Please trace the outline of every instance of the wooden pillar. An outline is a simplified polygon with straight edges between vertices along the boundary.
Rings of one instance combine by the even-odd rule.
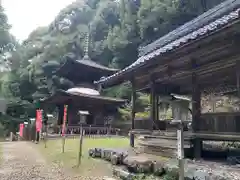
[[[237,88],[238,98],[240,98],[240,70],[239,72],[240,68],[240,62],[239,60],[236,64],[236,82],[237,80],[236,84]]]
[[[192,75],[192,127],[193,133],[194,133],[198,132],[199,128],[199,123],[201,115],[201,96],[200,87],[199,87],[197,75],[194,72]],[[198,159],[199,158],[201,158],[202,146],[202,142],[200,139],[196,138],[195,138],[193,142],[194,150],[194,157]]]
[[[214,94],[212,93],[210,94],[210,98],[211,108],[212,112],[215,112],[216,110],[216,98]]]
[[[135,82],[133,81],[131,82],[132,86],[132,98],[131,96],[132,100],[131,98],[132,104],[131,119],[132,124],[131,125],[131,130],[133,131],[135,128],[135,124],[134,120],[135,121],[136,105],[136,91]],[[132,131],[130,134],[130,146],[133,147],[134,147],[134,134]]]
[[[63,109],[64,111],[64,106],[62,105],[58,105],[58,124],[59,126],[62,125],[63,121],[63,112],[64,114]]]
[[[157,94],[156,99],[156,119],[158,122],[159,118],[159,96]]]
[[[152,123],[152,129],[153,131],[156,123],[156,94],[155,87],[155,83],[153,80],[151,83],[150,101],[151,106],[150,111],[150,119]]]

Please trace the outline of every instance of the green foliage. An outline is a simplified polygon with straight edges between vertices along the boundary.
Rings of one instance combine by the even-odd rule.
[[[126,121],[131,119],[131,109],[129,108],[119,108],[118,111],[120,114],[120,116],[121,120]]]
[[[144,111],[146,112],[139,112],[135,114],[135,117],[140,118],[149,118],[150,116],[150,115],[149,111]]]
[[[49,96],[58,89],[67,89],[73,86],[73,82],[53,74],[54,71],[62,64],[65,59],[66,55],[71,55],[73,59],[80,59],[84,56],[85,38],[87,32],[90,31],[90,40],[89,55],[93,61],[109,66],[121,69],[135,61],[138,56],[138,47],[149,43],[203,12],[222,1],[223,0],[211,0],[213,1],[202,0],[123,0],[117,1],[111,0],[81,0],[73,3],[62,9],[51,24],[45,27],[40,27],[33,31],[21,45],[17,43],[15,39],[9,32],[10,26],[3,8],[0,6],[0,69],[6,72],[0,74],[0,94],[16,105],[21,104],[24,100],[30,104],[36,102],[41,98]],[[125,84],[105,90],[104,94],[108,96],[123,98],[131,101],[131,88],[129,84]],[[138,93],[137,110],[139,116],[146,117],[148,113],[149,97],[143,94]],[[124,109],[119,110],[124,119],[129,119],[130,108],[130,104]],[[34,106],[28,106],[24,111],[24,116],[32,113]],[[23,111],[18,111],[14,116],[19,116]],[[18,105],[15,109],[21,109]]]
[[[0,138],[4,137],[4,127],[0,122]]]

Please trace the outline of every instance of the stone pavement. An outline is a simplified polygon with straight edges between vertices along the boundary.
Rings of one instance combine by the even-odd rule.
[[[99,180],[103,178],[93,177],[85,177],[77,176],[74,174],[66,171],[56,164],[50,164],[52,165],[47,164],[45,160],[32,145],[31,142],[5,142],[0,144],[2,147],[3,155],[3,159],[1,160],[0,171],[0,179],[3,180]]]

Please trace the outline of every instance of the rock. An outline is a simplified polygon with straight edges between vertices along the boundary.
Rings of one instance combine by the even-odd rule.
[[[233,177],[229,177],[228,174],[224,173],[225,172],[220,172],[218,171],[217,175],[216,173],[212,174],[214,173],[208,173],[209,175],[209,179],[212,180],[230,180],[235,179]]]
[[[96,150],[92,149],[89,149],[88,151],[89,157],[93,157],[94,151]]]
[[[178,166],[175,160],[169,160],[168,162],[164,164],[164,168],[166,172],[166,174],[169,174],[173,176],[178,176]]]
[[[208,173],[203,171],[197,170],[195,172],[194,170],[194,175],[193,179],[200,180],[210,180],[209,175]]]
[[[114,165],[116,165],[120,164],[120,156],[116,154],[113,154],[111,157],[111,163]]]
[[[165,172],[164,167],[164,163],[163,163],[159,161],[155,161],[154,163],[153,161],[153,171],[154,175],[158,176],[162,176]]]
[[[100,158],[101,156],[101,149],[99,148],[95,148],[93,149],[89,149],[88,153],[90,157],[95,158]]]
[[[127,167],[130,172],[145,173],[149,173],[153,172],[153,162],[147,158],[142,156],[128,156],[123,160],[123,164],[127,166]]]
[[[194,178],[194,174],[196,170],[195,168],[185,168],[185,172],[184,177],[185,175],[185,180],[193,180]]]
[[[109,149],[102,149],[101,158],[102,158],[108,161],[111,161],[111,157],[113,153],[113,151]]]
[[[120,178],[124,180],[131,180],[137,177],[135,174],[129,172],[125,169],[121,168],[114,168],[113,171],[113,175]]]

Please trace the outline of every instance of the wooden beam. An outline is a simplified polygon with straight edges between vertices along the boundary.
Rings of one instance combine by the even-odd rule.
[[[155,83],[155,92],[157,95],[161,95],[166,96],[170,95],[171,93],[180,94],[180,87],[176,85],[163,84],[159,83]],[[138,91],[150,94],[151,92],[151,84],[148,84],[147,86],[139,84],[138,85],[137,87],[141,87],[145,86],[144,88],[138,89]]]
[[[132,100],[132,104],[131,119],[131,123],[132,121],[131,128],[132,132],[135,128],[135,124],[134,120],[135,121],[136,105],[136,91],[135,82],[133,79],[131,83],[132,85],[132,93],[131,97],[132,95],[131,99],[132,98],[131,102]],[[134,141],[134,135],[131,131],[130,136],[130,146],[133,147],[134,147],[135,142]]]

